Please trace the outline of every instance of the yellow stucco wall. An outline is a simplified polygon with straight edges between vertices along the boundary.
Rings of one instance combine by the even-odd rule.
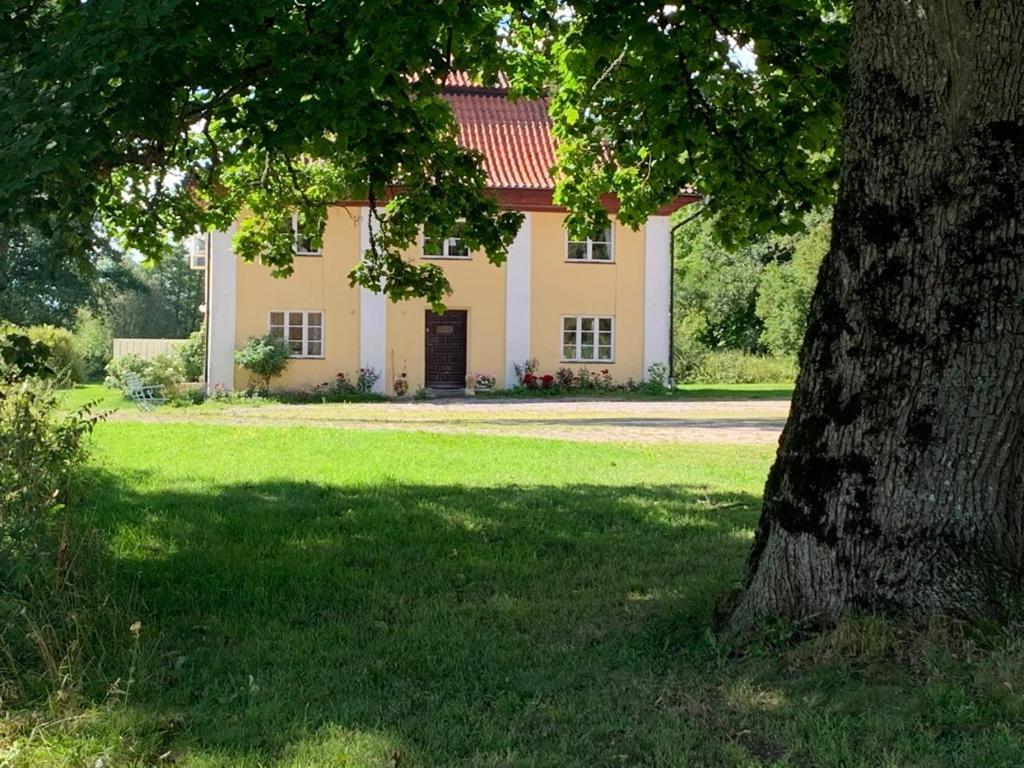
[[[237,261],[236,328],[235,348],[240,347],[249,337],[267,334],[269,312],[273,310],[322,310],[324,314],[324,357],[320,359],[293,358],[282,376],[274,379],[271,386],[280,389],[306,388],[332,379],[340,370],[351,376],[358,369],[359,351],[359,292],[349,287],[348,274],[359,258],[358,210],[338,207],[329,210],[324,239],[323,255],[319,257],[297,257],[294,262],[294,272],[289,278],[279,279],[271,277],[269,269],[260,264]],[[244,389],[248,382],[248,372],[236,367],[235,387]]]
[[[644,234],[642,229],[636,232],[618,223],[614,224],[614,262],[566,262],[566,233],[562,213],[534,214],[532,228],[531,267],[531,348],[542,373],[551,373],[563,366],[576,370],[583,368],[598,371],[607,368],[617,382],[630,378],[640,380],[643,376],[644,261]],[[615,320],[615,347],[614,362],[587,363],[563,362],[561,343],[562,319],[566,315],[614,316]]]
[[[616,380],[643,378],[644,233],[616,224],[614,228],[615,258],[613,263],[567,262],[563,213],[531,213],[530,331],[531,355],[539,360],[541,373],[554,373],[559,367],[609,369]],[[360,361],[360,291],[349,287],[347,275],[360,257],[359,209],[336,207],[329,210],[322,257],[296,257],[294,275],[285,279],[273,279],[267,267],[237,262],[236,349],[249,337],[266,334],[270,310],[322,310],[324,314],[324,359],[292,359],[285,373],[271,384],[276,388],[306,388],[332,379],[340,371],[354,377]],[[483,254],[474,254],[471,259],[430,260],[442,266],[454,290],[446,302],[449,309],[467,309],[467,372],[492,374],[505,383],[506,267],[491,265]],[[425,384],[425,302],[418,300],[387,304],[385,391],[390,394],[395,376],[405,370],[411,393]],[[564,363],[561,359],[561,332],[563,315],[607,315],[615,317],[615,360],[611,363]],[[249,374],[236,368],[235,387],[245,388]],[[418,245],[405,254],[410,261],[421,259]]]

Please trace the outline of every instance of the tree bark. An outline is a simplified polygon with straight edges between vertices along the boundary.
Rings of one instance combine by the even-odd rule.
[[[1024,4],[1019,0],[855,0],[841,182],[833,222],[833,238],[812,304],[792,411],[768,482],[744,588],[730,619],[733,629],[746,629],[771,616],[829,625],[850,611],[874,611],[918,618],[939,614],[967,617],[1001,617],[1020,598],[1024,584]]]

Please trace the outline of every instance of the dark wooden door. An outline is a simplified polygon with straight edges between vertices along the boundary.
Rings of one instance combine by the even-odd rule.
[[[426,346],[426,367],[425,382],[427,387],[442,389],[465,388],[466,365],[467,310],[449,310],[440,316],[427,309],[425,330]]]

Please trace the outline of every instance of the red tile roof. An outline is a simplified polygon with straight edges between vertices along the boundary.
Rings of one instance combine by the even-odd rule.
[[[555,143],[552,134],[547,99],[511,101],[508,97],[508,82],[500,74],[495,84],[487,86],[475,83],[463,72],[452,72],[446,79],[443,92],[452,109],[460,128],[459,144],[481,152],[489,186],[496,194],[499,204],[506,208],[525,211],[565,211],[552,200],[555,183],[551,171],[555,163]],[[681,194],[658,210],[658,214],[664,215],[701,198],[691,189],[684,189]],[[603,205],[612,213],[618,212],[619,201],[613,194],[602,195]],[[351,204],[359,201],[346,201],[339,204]]]
[[[504,80],[492,88],[473,85],[464,74],[458,73],[449,77],[444,91],[460,127],[460,144],[483,153],[489,184],[493,189],[554,189],[554,181],[550,170],[555,163],[555,149],[546,99],[509,101]]]

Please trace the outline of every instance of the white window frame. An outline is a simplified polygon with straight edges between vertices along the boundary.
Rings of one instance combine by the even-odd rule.
[[[273,327],[281,327],[283,331],[283,338],[289,345],[289,359],[325,359],[326,329],[326,316],[324,311],[320,309],[270,309],[267,316],[267,325],[268,333],[273,333]],[[289,319],[291,314],[302,314],[302,337],[301,342],[302,354],[291,352],[290,343],[295,340],[288,339]],[[309,339],[309,316],[312,312],[320,315],[320,340]],[[272,316],[276,313],[282,313],[284,317],[284,326],[272,324]],[[320,354],[308,354],[309,343],[320,342]]]
[[[616,239],[614,222],[610,222],[608,226],[609,238],[607,241],[601,240],[594,240],[588,237],[586,240],[573,240],[566,229],[565,233],[564,258],[565,263],[614,264],[616,260]],[[608,245],[610,252],[610,259],[593,259],[593,247],[595,243],[604,244]],[[578,259],[570,258],[569,253],[570,244],[582,244],[583,242],[586,246],[586,254],[584,258]]]
[[[322,257],[322,248],[319,250],[300,250],[299,247],[300,232],[298,226],[298,213],[292,212],[290,215],[290,226],[292,235],[293,243],[292,247],[294,255],[298,257]]]
[[[560,320],[559,331],[559,340],[560,360],[564,363],[603,364],[614,364],[616,355],[616,323],[614,315],[563,315]],[[583,345],[581,344],[582,332],[582,320],[594,320],[594,337],[593,348],[595,357],[590,359],[582,358]],[[599,328],[601,320],[610,320],[611,341],[609,358],[598,358],[600,346],[598,341],[600,332]],[[565,322],[568,318],[576,321],[575,340],[575,356],[570,358],[565,357]]]
[[[451,254],[452,241],[462,241],[462,237],[445,237],[442,242],[443,254],[427,254],[426,247],[427,236],[424,228],[421,228],[420,237],[420,249],[423,259],[434,260],[472,260],[472,252],[467,248],[467,252],[465,255],[459,254]],[[458,224],[462,224],[461,220]]]
[[[197,233],[188,239],[188,249],[189,265],[191,270],[201,271],[207,269],[208,257],[208,233]]]

